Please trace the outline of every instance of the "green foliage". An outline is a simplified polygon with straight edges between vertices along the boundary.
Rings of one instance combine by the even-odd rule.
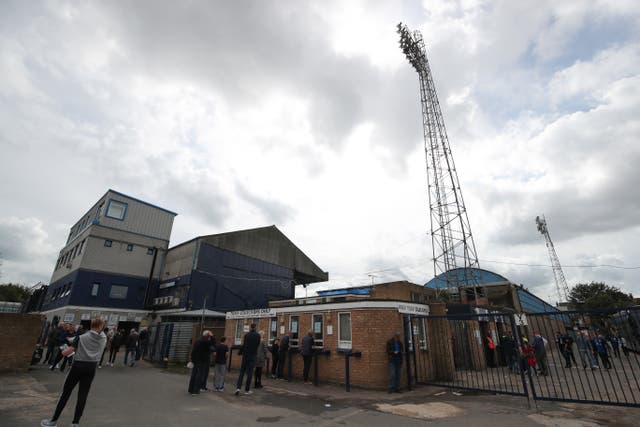
[[[27,301],[31,294],[31,290],[21,285],[8,283],[9,284],[0,284],[0,301],[17,302],[23,303]]]
[[[570,290],[569,298],[570,302],[576,307],[580,309],[618,308],[630,306],[634,304],[633,296],[630,294],[626,294],[616,287],[607,285],[601,282],[593,282],[589,283],[577,284]]]

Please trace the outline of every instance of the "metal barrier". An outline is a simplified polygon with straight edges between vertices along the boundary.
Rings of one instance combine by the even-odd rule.
[[[640,306],[626,309],[614,309],[587,311],[568,311],[556,313],[535,313],[526,315],[527,325],[530,334],[538,334],[546,340],[544,356],[534,369],[529,369],[529,380],[533,396],[537,400],[558,401],[640,407],[640,320]]]
[[[353,357],[360,358],[362,354],[360,351],[358,351],[349,350],[343,352],[345,356],[345,388],[347,392],[351,392],[350,375],[350,358]]]
[[[640,407],[640,307],[585,311],[557,311],[538,313],[517,314],[476,309],[482,313],[423,316],[405,316],[405,341],[408,383],[434,385],[464,390],[474,390],[529,397],[539,400]]]

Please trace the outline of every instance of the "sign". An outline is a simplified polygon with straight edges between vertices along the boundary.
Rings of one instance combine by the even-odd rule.
[[[271,308],[264,308],[260,309],[254,309],[226,312],[226,319],[242,319],[259,318],[276,317],[276,311]]]
[[[118,322],[118,315],[116,314],[111,314],[109,317],[109,324],[114,325]]]
[[[518,326],[527,326],[528,324],[526,314],[522,313],[518,314],[515,314],[514,316],[515,320],[515,324]]]
[[[127,320],[127,316],[122,315],[120,316],[119,317],[119,321],[124,322],[128,321]]]
[[[81,316],[81,320],[90,320],[91,318],[90,313],[82,313]]]
[[[333,327],[332,325],[328,325],[327,328],[327,335],[333,335]]]
[[[92,311],[91,313],[91,317],[92,319],[100,317],[101,313],[100,311]]]
[[[135,322],[141,322],[142,318],[142,316],[136,316],[135,318]]]
[[[428,315],[430,311],[429,306],[425,305],[408,303],[399,303],[398,306],[398,311],[403,314],[420,315]]]
[[[176,284],[175,280],[170,282],[167,282],[159,285],[159,289],[163,289],[175,286]]]
[[[282,325],[280,327],[280,333],[282,336],[285,332],[285,327],[286,326]]]
[[[250,326],[248,325],[244,325],[243,328],[243,332],[248,333],[250,330]]]
[[[322,323],[320,322],[315,322],[314,325],[314,333],[318,334],[321,333],[322,333]]]
[[[63,317],[63,322],[70,322],[74,321],[75,315],[74,313],[65,313],[65,314]]]

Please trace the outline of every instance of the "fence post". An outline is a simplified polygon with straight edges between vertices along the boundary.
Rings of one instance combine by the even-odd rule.
[[[345,352],[345,387],[347,392],[350,392],[351,388],[350,379],[350,364],[349,360],[351,357],[355,357],[360,358],[361,356],[361,352],[359,351],[355,351],[349,350]]]

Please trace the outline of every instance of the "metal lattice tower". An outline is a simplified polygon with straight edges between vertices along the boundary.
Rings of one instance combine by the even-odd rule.
[[[419,76],[427,173],[432,244],[435,277],[443,273],[450,292],[456,292],[459,286],[473,286],[474,294],[477,304],[477,293],[476,288],[478,281],[470,268],[479,268],[479,263],[463,198],[443,118],[430,68],[422,35],[419,31],[410,32],[406,25],[399,23],[397,32],[400,36],[400,47]],[[462,268],[462,274],[450,271],[458,267]]]
[[[538,231],[545,237],[546,244],[551,262],[555,280],[557,294],[559,298],[559,302],[568,301],[569,289],[558,257],[551,239],[549,233],[545,217],[543,215],[541,219],[538,215],[535,219]]]

